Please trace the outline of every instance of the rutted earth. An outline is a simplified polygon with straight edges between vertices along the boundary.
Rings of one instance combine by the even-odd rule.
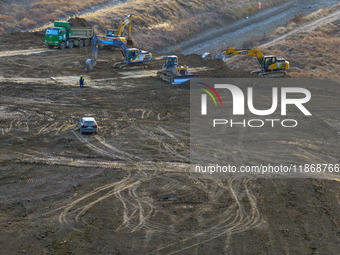
[[[27,44],[38,45],[34,39],[25,41],[25,45],[3,43],[0,61],[0,142],[0,202],[0,244],[3,254],[246,254],[337,254],[339,249],[339,179],[276,179],[248,177],[206,179],[189,173],[189,88],[176,88],[158,80],[154,75],[163,62],[161,55],[156,55],[157,59],[148,71],[123,72],[112,69],[114,52],[100,51],[100,60],[93,73],[86,73],[84,63],[90,55],[90,50],[86,48],[48,51],[32,55],[18,54],[5,55],[4,51],[10,52],[24,50]],[[232,71],[219,61],[205,62],[196,55],[180,56],[180,61],[197,70],[202,77],[248,77],[249,73]],[[80,135],[76,129],[76,120],[83,115],[95,116],[100,127],[98,135]],[[302,151],[301,158],[313,149],[313,156],[323,155],[322,151],[293,142],[288,145],[293,150]],[[339,119],[326,128],[333,134],[339,134]],[[85,75],[85,89],[78,89],[78,78],[81,73]],[[238,143],[245,144],[253,134],[248,131]],[[325,119],[313,128],[320,131],[325,128]],[[340,152],[339,148],[331,156],[339,159]],[[326,96],[336,96],[336,92],[324,91]],[[300,140],[309,139],[301,134]],[[137,73],[139,78],[132,78]]]

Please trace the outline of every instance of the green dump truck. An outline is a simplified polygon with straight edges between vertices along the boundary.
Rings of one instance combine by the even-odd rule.
[[[76,46],[81,47],[85,46],[89,46],[94,33],[93,27],[72,27],[70,22],[55,21],[53,27],[47,27],[45,35],[45,44],[51,49],[55,47],[59,47],[60,49],[64,49],[67,47],[72,48]]]

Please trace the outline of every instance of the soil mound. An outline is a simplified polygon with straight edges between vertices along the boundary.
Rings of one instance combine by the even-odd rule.
[[[70,22],[72,27],[92,27],[92,25],[91,24],[87,22],[87,20],[82,18],[76,17],[74,18],[72,18],[67,21]]]
[[[6,34],[0,36],[0,51],[17,50],[23,50],[28,49],[32,47],[38,47],[36,48],[43,47],[44,45],[44,37],[45,31],[40,31],[38,32],[13,32]]]

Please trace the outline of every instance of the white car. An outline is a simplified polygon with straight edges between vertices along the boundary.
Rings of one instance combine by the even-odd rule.
[[[86,133],[97,133],[98,129],[98,126],[94,118],[92,117],[83,117],[79,120],[78,121],[78,128],[81,134]]]

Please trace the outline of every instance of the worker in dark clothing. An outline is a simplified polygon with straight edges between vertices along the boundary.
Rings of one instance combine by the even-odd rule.
[[[80,81],[80,88],[84,88],[84,79],[82,74],[80,77],[79,83]]]

